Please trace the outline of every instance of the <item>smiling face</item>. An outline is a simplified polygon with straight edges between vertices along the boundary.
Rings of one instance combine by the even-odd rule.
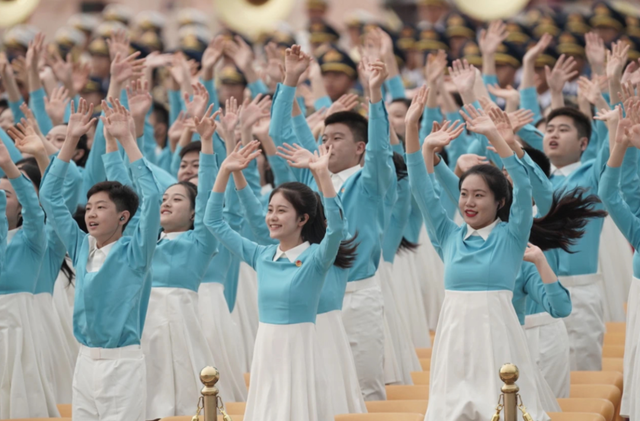
[[[185,154],[181,160],[180,167],[178,173],[178,182],[188,181],[192,178],[198,175],[199,161],[199,152],[193,151]]]
[[[301,234],[302,228],[308,219],[308,215],[299,216],[294,207],[285,197],[281,192],[275,192],[271,198],[265,220],[269,230],[271,238],[281,241],[286,241],[292,238],[300,238]]]
[[[195,212],[190,199],[189,194],[185,186],[179,185],[173,185],[166,190],[163,198],[160,210],[160,223],[165,232],[183,232],[189,230],[193,223]]]
[[[543,146],[544,152],[555,167],[560,168],[580,161],[581,154],[586,148],[589,140],[585,137],[580,137],[573,119],[569,116],[559,115],[547,122],[545,136],[543,142]]]
[[[335,174],[359,164],[364,153],[366,146],[365,142],[355,142],[352,132],[348,126],[342,123],[335,123],[327,126],[324,131],[322,141],[328,147],[333,147],[329,160],[329,171]]]
[[[8,225],[9,230],[17,228],[21,213],[21,205],[19,202],[15,192],[9,180],[3,177],[0,181],[0,190],[5,190],[6,200],[6,214]]]
[[[116,205],[110,198],[108,193],[104,191],[100,191],[90,196],[86,206],[85,221],[89,234],[96,238],[98,245],[108,244],[120,237],[123,227],[129,219],[129,211],[118,211]]]
[[[491,190],[483,177],[477,174],[470,174],[464,180],[461,187],[459,199],[459,209],[465,222],[474,229],[479,229],[487,226],[495,221],[500,204],[496,201],[494,193]]]
[[[54,145],[57,149],[61,149],[61,148],[64,143],[66,137],[67,127],[66,125],[59,125],[54,127],[49,131],[45,137],[47,141]]]

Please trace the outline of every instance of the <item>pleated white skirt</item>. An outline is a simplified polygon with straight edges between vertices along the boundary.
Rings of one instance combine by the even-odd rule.
[[[568,334],[564,322],[560,319],[555,319],[547,313],[526,316],[524,328],[532,359],[537,365],[554,394],[555,398],[568,398],[570,390],[570,347]]]
[[[535,421],[546,421],[550,419],[543,409],[536,383],[537,368],[531,359],[524,332],[519,323],[511,302],[512,291],[453,291],[447,290],[437,329],[437,334],[432,353],[430,376],[429,405],[425,420],[432,421],[478,421],[491,419],[503,384],[498,375],[502,364],[513,363],[519,368],[520,376],[517,382],[524,404]]]
[[[416,272],[415,265],[415,259],[416,253],[403,251],[396,256],[393,265],[393,277],[395,288],[396,305],[410,333],[413,344],[419,348],[431,348],[431,342],[427,317],[420,284],[420,275]]]
[[[145,326],[141,341],[141,346],[145,356],[147,379],[147,406],[146,419],[154,419],[179,415],[192,415],[197,397],[202,386],[199,376],[201,369],[208,365],[217,366],[212,355],[199,320],[197,293],[188,289],[155,287],[151,291]],[[232,401],[227,377],[222,374],[217,386],[224,401]]]
[[[37,333],[30,314],[34,312],[34,302],[33,295],[28,293],[18,293],[14,294],[0,295],[0,419],[21,418],[37,418],[60,417],[56,405],[56,397],[48,376],[43,354],[46,350],[42,350],[36,340]]]
[[[54,308],[60,323],[62,330],[64,339],[71,354],[74,367],[79,350],[79,344],[73,333],[73,316],[75,288],[74,284],[70,284],[68,279],[63,272],[60,272],[54,285],[53,300]]]
[[[199,315],[202,328],[219,371],[224,376],[231,388],[230,393],[234,402],[245,402],[248,395],[243,373],[244,353],[238,329],[229,312],[224,293],[224,285],[217,283],[201,283],[198,293],[199,305]]]
[[[627,301],[630,285],[630,281],[633,277],[632,264],[633,253],[628,242],[615,224],[609,215],[604,220],[603,228],[601,234],[599,253],[599,270],[602,274],[604,279],[604,298],[603,302],[604,306],[604,318],[605,322],[621,322],[625,321],[625,316],[623,304]]]
[[[249,372],[251,368],[255,341],[259,322],[259,317],[257,299],[257,273],[247,264],[241,261],[240,266],[236,302],[232,313],[232,317],[240,331],[242,343],[245,359],[243,367],[243,372]]]
[[[396,365],[398,372],[396,373],[396,382],[407,385],[413,385],[410,373],[413,371],[421,371],[421,366],[418,358],[407,327],[403,321],[396,305],[392,264],[388,262],[381,261],[376,275],[380,280],[384,301],[384,313],[389,329],[389,335],[385,337],[385,346],[390,347],[394,351],[390,354],[396,359]]]
[[[329,392],[330,386],[326,381],[324,372],[331,369],[322,365],[321,348],[317,338],[315,325],[311,323],[303,323],[288,325],[279,325],[260,323],[257,334],[251,371],[251,385],[244,417],[244,421],[333,421],[334,417]]]
[[[632,401],[636,401],[640,400],[640,373],[638,361],[638,354],[640,339],[640,279],[634,277],[632,280],[627,307],[627,316],[625,342],[623,374],[623,382],[624,386],[620,411],[621,416],[629,418],[632,414]],[[637,410],[635,420],[640,416],[640,407],[636,404]]]
[[[34,310],[32,317],[42,348],[47,351],[44,354],[50,380],[56,397],[57,404],[70,404],[72,401],[72,384],[75,365],[71,351],[68,346],[60,321],[54,308],[52,295],[45,293],[41,293],[33,296],[34,304]]]
[[[423,299],[426,315],[430,330],[436,330],[445,294],[444,285],[444,265],[437,252],[431,243],[425,228],[423,227],[419,238],[420,246],[413,255],[416,272],[419,276]]]
[[[327,383],[329,387],[329,395],[332,407],[335,415],[351,413],[366,413],[367,411],[358,380],[354,360],[342,319],[342,313],[340,309],[317,315],[316,322],[316,329],[322,361],[322,365],[325,369]]]

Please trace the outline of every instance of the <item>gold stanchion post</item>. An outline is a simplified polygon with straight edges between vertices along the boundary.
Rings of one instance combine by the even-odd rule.
[[[519,388],[515,383],[518,380],[519,374],[518,368],[513,364],[507,363],[501,367],[499,374],[500,378],[504,383],[501,389],[503,393],[504,417],[504,421],[517,421],[517,399]]]
[[[219,379],[219,373],[216,368],[209,366],[201,370],[200,379],[204,386],[201,393],[204,404],[204,421],[217,421],[217,406],[219,390],[215,386]]]

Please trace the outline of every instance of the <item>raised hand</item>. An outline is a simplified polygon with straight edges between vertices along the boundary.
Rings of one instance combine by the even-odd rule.
[[[447,62],[446,53],[442,50],[438,50],[438,53],[430,53],[427,58],[427,62],[425,68],[425,72],[427,81],[430,86],[434,86],[440,79],[444,74],[446,68]]]
[[[483,165],[489,163],[488,158],[474,154],[462,154],[458,159],[456,163],[457,174],[459,175],[467,171],[473,167],[477,165]]]
[[[50,118],[53,125],[55,126],[63,124],[66,107],[70,100],[68,90],[63,86],[57,86],[51,93],[49,97],[44,98],[46,112]]]
[[[294,45],[290,48],[286,49],[285,54],[285,78],[284,83],[288,86],[297,86],[301,75],[306,71],[310,64],[311,60],[310,56],[301,51],[301,47],[298,45]]]
[[[578,87],[580,94],[584,96],[588,102],[594,105],[601,95],[600,84],[596,81],[592,81],[586,77],[582,76],[578,80]]]
[[[245,42],[243,38],[239,36],[235,36],[234,41],[227,41],[224,46],[224,51],[235,63],[242,72],[245,73],[250,69],[253,63],[254,56],[252,48]]]
[[[17,125],[8,129],[7,134],[14,140],[16,148],[21,152],[35,156],[41,154],[45,154],[46,152],[44,145],[40,137],[30,125],[25,125],[18,123]]]
[[[636,103],[632,108],[628,110],[627,114],[631,120],[632,126],[625,134],[631,144],[632,145],[637,148],[640,147],[640,104]]]
[[[190,117],[194,117],[202,118],[205,112],[209,100],[209,96],[208,92],[204,86],[200,83],[192,85],[193,91],[193,97],[189,99],[189,94],[187,93],[184,94],[184,99],[186,106],[187,112]]]
[[[155,51],[149,54],[144,58],[146,59],[145,63],[148,69],[154,69],[163,67],[167,67],[171,65],[173,58],[172,54],[163,54],[159,52]]]
[[[231,98],[226,100],[225,105],[224,114],[220,120],[220,129],[224,132],[226,136],[233,136],[237,125],[239,121],[239,110],[236,97]]]
[[[598,110],[594,119],[597,120],[607,122],[614,122],[617,126],[617,123],[621,115],[621,109],[619,105],[611,109],[602,109]]]
[[[267,58],[267,65],[265,71],[266,75],[269,80],[274,86],[278,83],[283,82],[285,73],[283,60],[281,55],[277,48],[277,44],[274,42],[270,42],[265,46],[265,50]]]
[[[426,150],[432,152],[440,150],[446,146],[463,132],[465,125],[457,121],[452,124],[450,121],[445,120],[442,125],[434,122],[431,133],[425,138],[424,147]]]
[[[269,138],[270,119],[268,116],[257,121],[252,127],[252,134],[262,143],[264,148],[264,141]],[[276,145],[273,145],[274,150]]]
[[[352,110],[359,104],[358,95],[354,94],[343,94],[337,101],[333,102],[327,111],[326,115],[327,117],[337,112],[350,111]]]
[[[536,44],[536,45],[529,49],[525,54],[523,60],[525,62],[534,63],[538,56],[544,52],[554,38],[549,34],[546,33],[541,36],[540,40]]]
[[[43,33],[38,33],[33,40],[29,42],[28,49],[25,58],[25,62],[28,69],[33,72],[37,73],[39,68],[41,55],[44,48],[44,44],[45,36]]]
[[[479,47],[483,55],[494,55],[497,51],[499,46],[507,39],[508,33],[506,25],[503,21],[493,21],[487,30],[481,29],[479,43]]]
[[[473,91],[476,77],[476,70],[465,60],[455,60],[449,68],[449,73],[453,82],[457,88],[459,93],[463,96]]]
[[[601,75],[605,74],[605,52],[606,50],[602,39],[596,32],[590,32],[585,35],[586,46],[585,50],[588,61],[595,74]]]
[[[261,154],[261,151],[257,149],[260,144],[258,141],[253,141],[243,148],[241,144],[237,144],[233,150],[222,163],[221,167],[230,172],[235,172],[245,170],[251,161]]]
[[[494,85],[487,85],[487,90],[493,95],[499,98],[503,98],[508,102],[514,102],[519,104],[520,100],[520,95],[519,91],[515,89],[510,85],[505,88],[501,88],[498,84]]]
[[[370,75],[369,80],[369,86],[371,95],[373,101],[374,93],[379,91],[382,85],[388,76],[388,71],[385,63],[379,60],[369,62],[368,66],[368,70]]]
[[[324,107],[321,108],[310,115],[306,117],[306,120],[308,125],[311,129],[312,130],[319,124],[323,123],[327,115],[327,111],[329,111]]]
[[[144,81],[144,83],[140,80],[132,81],[126,89],[130,112],[135,121],[144,123],[144,120],[152,104],[153,100],[151,95],[149,92],[149,85],[148,81]]]
[[[423,113],[429,91],[429,87],[428,89],[424,84],[417,92],[414,96],[412,100],[411,104],[405,116],[405,125],[418,125]]]
[[[202,66],[205,71],[212,71],[215,66],[222,56],[224,51],[225,39],[223,35],[218,35],[209,43],[203,54],[202,61]]]
[[[471,104],[464,105],[464,110],[459,111],[465,122],[466,120],[468,130],[488,137],[493,133],[497,132],[497,128],[489,116],[485,114],[482,109],[478,110]]]
[[[112,33],[110,37],[107,41],[109,51],[111,60],[114,60],[118,53],[121,57],[125,57],[129,54],[130,48],[130,43],[129,38],[125,30],[121,29]]]
[[[101,119],[106,129],[110,134],[121,142],[129,139],[133,137],[131,130],[129,116],[130,118],[130,113],[117,99],[109,98],[112,107],[104,101],[102,102],[102,106],[105,115]]]
[[[127,56],[124,56],[117,52],[111,66],[111,76],[116,83],[121,84],[132,78],[138,78],[142,76],[144,72],[144,67],[145,59],[137,59],[141,52],[135,52]]]
[[[68,53],[65,61],[60,55],[57,49],[53,49],[46,57],[46,61],[48,65],[52,70],[57,80],[61,82],[68,88],[72,86],[73,76],[73,63],[71,53]]]
[[[488,113],[496,128],[500,134],[509,146],[513,146],[517,142],[515,136],[514,130],[511,125],[510,120],[508,116],[505,112],[498,108],[492,108]]]
[[[634,86],[630,83],[625,84],[621,84],[621,92],[618,93],[620,100],[623,104],[625,110],[631,109],[632,106],[640,100],[640,98],[635,95],[635,91]]]
[[[294,168],[309,168],[309,165],[314,155],[308,150],[296,144],[291,145],[287,143],[284,143],[283,146],[278,146],[276,155],[286,160],[289,165]]]
[[[182,135],[184,130],[187,130],[187,118],[186,113],[181,111],[176,119],[169,129],[168,132],[169,143],[172,151],[174,151]]]
[[[196,117],[194,119],[195,127],[200,136],[203,141],[212,140],[214,134],[217,126],[216,122],[216,118],[221,114],[221,110],[217,110],[216,112],[213,112],[213,104],[209,106],[209,107],[202,118]]]
[[[522,129],[526,125],[533,123],[533,119],[534,115],[533,112],[527,109],[520,109],[513,112],[506,113],[509,119],[509,122],[514,132],[516,133]]]
[[[270,116],[271,99],[269,97],[259,94],[251,101],[247,98],[244,102],[239,113],[239,118],[240,124],[243,129],[249,129],[253,126],[260,120]]]
[[[25,102],[20,105],[20,109],[25,116],[26,120],[24,119],[21,120],[22,124],[26,127],[28,126],[32,128],[38,136],[40,136],[44,141],[45,139],[40,129],[36,119],[33,113],[29,107]]]
[[[72,68],[72,87],[74,93],[78,93],[82,91],[86,85],[89,77],[90,72],[90,68],[88,63],[73,63]]]
[[[93,104],[89,104],[81,97],[77,109],[74,108],[74,101],[71,101],[71,113],[68,121],[67,130],[67,138],[78,139],[83,135],[87,133],[91,127],[96,122],[96,118],[92,118],[94,108]],[[103,102],[103,107],[107,104]]]
[[[622,40],[612,44],[612,50],[606,50],[607,65],[606,63],[606,74],[609,79],[617,80],[621,79],[623,70],[628,58],[628,52],[630,48],[630,44]]]
[[[578,71],[575,70],[576,64],[574,57],[568,57],[563,54],[560,56],[552,70],[547,66],[545,66],[545,71],[547,83],[551,91],[562,92],[565,84],[578,75]]]
[[[321,172],[329,173],[328,167],[329,163],[329,159],[332,151],[332,146],[328,147],[322,143],[312,156],[309,161],[309,169],[313,172],[317,174]]]
[[[534,263],[534,264],[546,259],[541,249],[537,246],[529,242],[528,244],[523,257],[523,260],[527,262]]]

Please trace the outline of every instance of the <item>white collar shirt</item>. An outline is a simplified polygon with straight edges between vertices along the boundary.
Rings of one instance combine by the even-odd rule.
[[[97,241],[93,236],[89,236],[89,256],[87,261],[86,270],[89,273],[98,272],[101,268],[105,262],[111,249],[115,245],[116,241],[104,246],[101,248],[97,248]]]
[[[497,218],[494,222],[487,226],[477,230],[472,228],[467,224],[467,232],[465,235],[464,240],[466,240],[472,236],[480,236],[485,242],[490,234],[497,225],[501,222],[501,218]]]
[[[336,192],[339,192],[341,188],[348,178],[355,174],[362,169],[362,166],[356,164],[356,166],[346,169],[340,172],[335,174],[331,174],[331,180]]]
[[[310,243],[307,241],[285,252],[280,249],[279,245],[277,249],[273,259],[274,262],[282,258],[287,258],[293,264],[303,252],[310,247]]]
[[[581,162],[577,162],[563,167],[562,168],[558,168],[552,165],[551,166],[551,175],[554,176],[562,176],[567,177],[573,172],[581,166],[582,164]]]
[[[19,227],[8,231],[7,234],[7,244],[9,244],[12,240],[14,237],[22,227]]]

